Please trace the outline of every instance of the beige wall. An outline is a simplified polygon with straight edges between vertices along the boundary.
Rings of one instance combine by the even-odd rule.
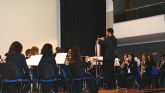
[[[111,0],[106,0],[106,28],[114,27],[113,26],[113,1]]]
[[[16,40],[20,41],[23,45],[24,46],[24,50],[28,48],[30,48],[34,45],[38,46],[41,50],[41,47],[43,44],[48,42],[54,45],[54,47],[59,46],[60,44],[60,40],[59,17],[59,2],[56,2],[60,0],[0,0],[0,36],[0,55],[4,56],[4,53],[6,53],[11,43]]]
[[[111,12],[107,12],[106,15],[106,28],[112,28],[113,26],[113,11],[109,11]]]

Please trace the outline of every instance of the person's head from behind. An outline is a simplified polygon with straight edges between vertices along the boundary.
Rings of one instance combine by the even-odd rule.
[[[44,55],[51,56],[53,53],[53,48],[51,44],[47,43],[45,44],[44,44],[41,50],[41,55],[42,53],[44,57]]]
[[[160,59],[161,61],[165,61],[165,54],[162,54],[160,57]]]
[[[72,61],[76,59],[81,60],[81,56],[79,48],[75,47],[71,49],[71,59]]]
[[[39,53],[39,48],[37,46],[33,46],[31,49],[31,55],[38,55]]]
[[[25,53],[26,57],[26,58],[30,58],[31,54],[31,49],[26,49]]]
[[[108,28],[106,32],[106,37],[108,37],[112,36],[114,32],[113,28]]]
[[[56,47],[56,53],[60,53],[61,52],[61,48],[60,47]]]
[[[7,56],[10,55],[14,54],[18,54],[22,52],[23,48],[22,44],[20,42],[16,41],[14,41],[10,46],[9,50],[7,54]]]

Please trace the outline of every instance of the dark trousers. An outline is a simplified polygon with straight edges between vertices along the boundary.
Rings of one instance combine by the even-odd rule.
[[[110,60],[108,59],[104,59],[103,64],[103,75],[104,73],[105,83],[106,83],[108,88],[112,89],[116,87],[115,80],[114,66],[114,59]]]
[[[164,71],[160,71],[159,74],[159,78],[160,76],[159,81],[159,86],[161,87],[165,87],[165,72]]]

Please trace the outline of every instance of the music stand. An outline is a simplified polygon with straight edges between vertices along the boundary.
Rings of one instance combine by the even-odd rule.
[[[42,57],[42,55],[33,55],[28,59],[26,59],[26,62],[29,67],[32,66],[38,66],[39,63]]]
[[[55,58],[56,62],[56,64],[65,64],[65,60],[67,55],[67,53],[57,53]]]

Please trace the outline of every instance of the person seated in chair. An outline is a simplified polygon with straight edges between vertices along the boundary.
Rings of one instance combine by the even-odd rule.
[[[30,79],[29,70],[28,65],[27,67],[25,56],[21,53],[23,49],[23,47],[21,43],[17,41],[14,41],[11,45],[9,49],[8,53],[6,53],[6,63],[12,63],[16,64],[16,65],[18,68],[20,74],[20,78],[25,79]],[[22,90],[21,93],[27,93],[25,92],[29,91],[30,86],[28,85],[30,84],[25,84],[25,86]]]
[[[137,63],[134,59],[134,55],[130,53],[128,53],[126,59],[125,59],[123,64],[122,64],[120,73],[121,73],[119,76],[119,82],[120,86],[119,87],[129,88],[132,87],[133,82],[132,82],[137,76],[137,70],[136,72],[137,68]]]
[[[53,69],[55,77],[58,78],[59,74],[58,75],[58,70],[55,59],[53,55],[53,49],[51,44],[47,43],[45,44],[44,44],[41,50],[41,54],[43,55],[39,63],[39,65],[43,63],[46,63],[51,65]],[[53,87],[54,87],[54,89],[55,93],[59,92],[58,91],[58,86],[56,85],[58,85],[56,81]]]
[[[160,77],[159,86],[163,88],[164,86],[165,88],[165,54],[162,54],[160,58],[160,62],[158,64],[159,75]]]
[[[83,62],[82,60],[79,48],[75,47],[71,49],[71,63],[69,65],[70,70],[71,74],[71,77],[74,78],[78,78],[81,80],[74,80],[72,86],[72,93],[82,93],[83,83],[81,79],[84,77],[85,77],[84,70],[85,64],[84,60]],[[89,93],[97,93],[96,85],[93,80],[89,80],[89,82],[87,79],[87,86],[89,90]]]

